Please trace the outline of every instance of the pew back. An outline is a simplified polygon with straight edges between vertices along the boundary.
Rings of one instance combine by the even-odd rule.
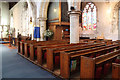
[[[80,78],[82,79],[91,78],[89,79],[94,79],[96,74],[95,75],[95,70],[96,66],[108,61],[115,58],[116,57],[120,55],[120,49],[118,50],[116,50],[107,54],[102,55],[95,58],[91,58],[83,56],[81,56],[81,61],[80,74]],[[86,74],[86,75],[85,76],[85,74]]]

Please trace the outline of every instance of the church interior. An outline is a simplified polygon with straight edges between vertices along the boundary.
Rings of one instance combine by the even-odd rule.
[[[43,79],[48,80],[54,80],[52,79],[60,80],[64,79],[75,80],[87,79],[98,80],[110,79],[115,80],[120,80],[120,0],[12,0],[4,0],[0,2],[0,60],[0,78],[5,79],[10,79],[15,80],[19,79],[32,80],[30,79],[39,80]]]

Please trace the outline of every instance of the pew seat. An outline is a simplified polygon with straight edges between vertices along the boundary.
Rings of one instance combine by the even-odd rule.
[[[120,59],[115,59],[115,63],[116,63],[120,64]]]
[[[110,70],[111,66],[111,63],[106,63],[104,66],[104,72],[103,70],[104,76],[107,75]]]

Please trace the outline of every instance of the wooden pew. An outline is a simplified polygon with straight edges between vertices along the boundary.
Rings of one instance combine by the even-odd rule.
[[[26,36],[21,36],[21,35],[17,38],[18,40],[17,39],[18,49],[18,53],[20,53],[20,42],[23,41],[32,41],[30,40],[26,40],[30,37]]]
[[[59,44],[53,45],[41,46],[37,46],[37,58],[38,64],[42,65],[43,63],[43,59],[42,58],[47,50],[49,47],[49,49],[56,48],[70,47],[80,45],[85,45],[89,43],[77,43],[75,44],[63,44],[59,45],[61,44],[57,45]]]
[[[18,53],[21,53],[20,49],[21,51],[21,46],[23,46],[21,42],[25,42],[27,41],[17,41],[18,47]],[[33,40],[28,40],[27,42],[31,42]]]
[[[108,46],[108,44],[112,44],[114,42],[112,40],[108,40],[100,39],[82,39],[84,40],[80,40],[80,42],[85,42],[92,43],[90,42],[97,43],[106,43]]]
[[[94,57],[98,56],[96,55],[100,53],[105,53],[103,54],[107,53],[107,50],[110,50],[108,51],[112,50],[117,49],[115,50],[119,49],[118,45],[119,46],[118,44],[113,44],[111,45],[110,45],[98,47],[93,48],[89,49],[82,50],[78,51],[70,52],[61,52],[60,55],[60,72],[61,76],[65,78],[69,78],[70,76],[70,60],[73,59],[78,58],[79,60],[79,56],[83,56],[84,55],[89,56],[94,55]]]
[[[26,53],[28,48],[30,44],[34,44],[42,42],[46,42],[44,41],[39,41],[31,40],[29,41],[20,41],[21,45],[21,53],[22,55],[22,50],[26,51],[25,52],[25,56],[28,57],[27,53]],[[24,47],[24,48],[23,49],[23,47]]]
[[[28,54],[29,51],[28,50],[30,47],[30,45],[37,45],[35,46],[40,45],[42,44],[43,45],[46,43],[51,43],[55,42],[53,43],[57,42],[60,43],[58,42],[63,43],[68,43],[68,42],[63,40],[57,41],[59,40],[53,40],[53,42],[51,41],[39,41],[32,43],[25,42],[24,45],[25,57],[30,57],[28,56],[29,52]]]
[[[20,53],[20,41],[17,41],[18,47],[18,53]]]
[[[55,54],[56,55],[60,55],[58,54],[62,51],[69,51],[67,52],[72,51],[76,51],[86,49],[92,48],[96,47],[105,46],[104,42],[103,44],[92,44],[84,45],[80,45],[69,47],[65,47],[55,48],[51,48],[53,49],[49,48],[47,50],[47,67],[49,70],[53,70],[54,68],[54,63],[53,65],[54,59]]]
[[[44,43],[48,41],[35,41],[37,42],[30,42],[32,43],[26,42],[22,44],[24,45],[25,57],[28,58],[29,57],[28,53],[29,55],[28,51],[29,53],[28,49],[29,49],[31,44],[36,44],[43,43],[44,42]]]
[[[116,63],[112,63],[112,80],[120,80],[120,64]]]
[[[62,41],[64,42],[60,41],[50,41],[46,42],[38,43],[34,44],[30,44],[30,60],[34,61],[34,54],[36,48],[37,50],[37,46],[52,45],[55,45],[68,44],[68,42]]]
[[[24,43],[30,43],[28,44],[32,43],[36,43],[38,41],[32,40],[28,40],[30,41],[20,41],[20,53],[24,55],[25,54],[24,47]]]
[[[109,61],[115,58],[120,55],[120,49],[118,50],[116,50],[112,52],[99,56],[95,58],[91,58],[83,56],[81,56],[81,60],[80,73],[80,78],[83,79],[94,79],[96,75],[97,75],[95,71],[97,71],[96,68],[99,64],[101,67],[101,63],[103,66],[104,63],[108,63],[112,64],[112,61]]]
[[[101,41],[97,39],[80,39],[80,42],[84,42],[91,43],[100,43]]]

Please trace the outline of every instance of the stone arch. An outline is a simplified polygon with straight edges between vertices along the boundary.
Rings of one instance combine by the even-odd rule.
[[[28,8],[31,9],[32,13],[33,21],[33,25],[37,26],[36,25],[36,13],[37,9],[36,11],[36,5],[34,1],[32,0],[33,1],[26,0],[28,4]]]
[[[48,7],[50,0],[46,0],[46,2],[42,2],[38,5],[40,5],[40,10],[39,8],[40,12],[39,10],[40,14],[39,12],[39,18],[44,18],[42,17],[47,18],[47,13]],[[71,2],[73,2],[73,0],[66,0],[68,4],[68,11],[70,11],[70,6],[75,6],[76,10],[80,10],[80,0],[74,0],[79,4],[72,5]],[[79,3],[77,2],[79,1]],[[60,1],[61,1],[62,0],[60,0]]]
[[[116,29],[118,30],[119,26],[118,28],[119,24],[119,11],[120,5],[120,1],[118,2],[117,2],[113,9],[113,13],[112,16],[113,14],[112,23],[112,27],[111,31],[113,34]]]
[[[42,1],[39,1],[39,4],[40,6],[39,6],[39,17],[36,18],[36,16],[34,15],[38,13],[35,13],[37,11],[35,10],[36,4],[33,3],[34,2],[34,0],[32,0],[32,2],[30,2],[29,0],[27,0],[28,4],[29,4],[29,6],[31,6],[31,10],[34,7],[33,11],[32,12],[33,12],[33,15],[36,20],[34,20],[36,25],[36,21],[37,19],[39,20],[39,26],[40,26],[40,35],[41,35],[41,38],[43,38],[44,36],[43,36],[44,30],[46,30],[47,10],[48,10],[48,7],[50,0],[45,0],[43,3]],[[79,11],[80,10],[80,2],[81,2],[81,0],[75,0],[77,3],[73,5],[72,4],[71,2],[73,2],[73,0],[67,0],[68,3],[68,11],[70,11],[70,6],[72,5],[72,6],[74,6],[76,10],[78,10]],[[43,41],[43,39],[40,40]],[[34,4],[32,5],[32,3]],[[59,0],[62,1],[62,0]],[[79,3],[78,3],[79,2]],[[38,4],[37,5],[38,5]],[[34,14],[35,13],[35,14]],[[37,25],[38,25],[38,24]]]

